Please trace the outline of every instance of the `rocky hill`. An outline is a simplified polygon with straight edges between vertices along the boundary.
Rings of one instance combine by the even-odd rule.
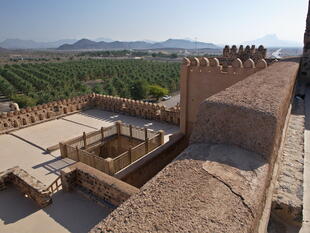
[[[103,41],[97,42],[90,40],[86,39],[82,39],[73,44],[65,44],[59,47],[58,50],[80,50],[99,49],[106,50],[137,49],[150,49],[171,48],[192,49],[215,48],[219,48],[218,46],[212,43],[196,42],[188,40],[178,39],[169,39],[165,41],[161,42],[153,43],[142,41],[137,41],[127,42],[119,41],[107,42]]]

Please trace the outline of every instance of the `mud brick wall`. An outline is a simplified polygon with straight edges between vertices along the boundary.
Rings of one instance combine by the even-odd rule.
[[[0,190],[1,190],[5,189],[6,185],[11,184],[15,185],[22,193],[26,195],[30,198],[32,199],[42,208],[48,205],[52,202],[51,196],[51,192],[47,191],[47,187],[41,182],[35,178],[31,176],[25,171],[24,170],[19,168],[20,167],[14,167],[0,173]]]
[[[260,222],[266,203],[267,196],[275,161],[277,157],[282,139],[289,106],[299,64],[292,62],[280,62],[272,65],[267,68],[256,73],[228,88],[208,98],[200,105],[197,119],[190,142],[190,146],[173,161],[142,187],[139,192],[115,210],[99,224],[93,228],[91,232],[101,232],[105,229],[110,229],[114,232],[200,232],[255,233],[267,226]]]
[[[0,133],[5,133],[17,129],[26,127],[57,118],[63,116],[91,107],[92,105],[91,98],[92,100],[92,95],[86,95],[84,96],[76,97],[64,100],[61,100],[45,104],[32,107],[23,108],[18,111],[13,111],[6,113],[0,113]]]
[[[181,92],[181,101],[180,127],[183,134],[190,135],[192,131],[194,122],[196,121],[199,108],[199,105],[207,98],[219,92],[248,77],[254,73],[266,68],[267,64],[263,58],[255,62],[251,59],[246,60],[244,62],[238,58],[234,59],[231,65],[226,67],[222,66],[217,58],[210,58],[202,57],[200,58],[184,58],[184,61],[181,67],[181,78],[180,82]]]
[[[116,206],[120,205],[132,195],[138,192],[138,189],[126,183],[104,173],[85,164],[79,162],[66,168],[61,171],[62,182],[63,184],[64,190],[68,191],[72,190],[76,186],[80,186],[86,189],[94,195]]]

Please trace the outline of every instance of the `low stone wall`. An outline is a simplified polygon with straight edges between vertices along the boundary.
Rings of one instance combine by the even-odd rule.
[[[80,186],[88,190],[92,194],[102,199],[115,206],[119,205],[129,198],[132,195],[138,192],[138,189],[126,183],[106,174],[95,169],[85,164],[79,162],[75,164],[61,170],[61,177],[63,189],[66,191],[70,191],[76,186]]]
[[[94,103],[97,108],[108,111],[116,112],[128,115],[141,117],[146,119],[159,120],[174,124],[179,125],[180,121],[180,107],[176,106],[177,107],[168,108],[164,106],[157,104],[153,103],[149,103],[141,101],[123,98],[111,96],[103,95],[96,94],[94,98]]]
[[[6,185],[7,185],[11,183],[15,185],[20,191],[28,197],[32,199],[42,208],[48,205],[52,202],[51,195],[51,194],[47,189],[45,185],[35,178],[31,176],[25,171],[17,166],[0,173],[0,190],[6,189]],[[13,202],[12,205],[14,204]]]
[[[299,64],[292,62],[283,62],[274,64],[267,68],[254,74],[221,92],[207,99],[201,104],[197,120],[193,132],[189,147],[178,157],[141,188],[140,192],[123,204],[93,229],[92,232],[100,232],[110,228],[115,232],[150,232],[154,231],[167,232],[202,232],[251,233],[266,232],[266,221],[260,222],[264,208],[271,208],[266,205],[267,194],[281,142],[291,97]]]
[[[158,120],[173,124],[179,125],[180,121],[180,107],[167,108],[158,104],[148,103],[141,101],[137,101],[129,99],[111,96],[94,94],[90,94],[84,96],[76,97],[64,100],[61,100],[31,107],[24,108],[17,111],[13,111],[6,113],[0,113],[0,134],[3,133],[37,124],[58,118],[84,110],[96,107],[103,110],[115,112],[154,120]]]
[[[18,111],[3,113],[0,114],[0,133],[5,133],[9,131],[26,127],[54,119],[83,110],[89,108],[93,105],[90,100],[92,99],[92,95],[87,95],[64,100],[62,100],[32,107],[25,108]]]
[[[280,158],[281,164],[279,171],[279,174],[272,202],[272,215],[286,224],[301,226],[303,218],[302,214],[303,208],[303,186],[304,164],[304,137],[305,123],[304,100],[298,97],[294,98],[294,102],[288,126],[287,135],[284,145],[283,152]]]

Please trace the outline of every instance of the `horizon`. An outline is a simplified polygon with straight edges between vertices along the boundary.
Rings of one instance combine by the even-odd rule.
[[[124,42],[132,42],[143,41],[149,43],[158,43],[163,42],[169,40],[185,40],[195,42],[196,40],[192,38],[186,37],[188,38],[168,38],[163,40],[157,41],[151,39],[133,40],[114,40],[113,38],[101,36],[102,37],[92,38],[86,38],[88,37],[80,38],[60,38],[55,40],[49,41],[40,41],[33,39],[10,38],[7,38],[1,41],[0,39],[0,43],[9,40],[13,40],[32,41],[38,43],[50,43],[59,41],[70,40],[80,41],[81,40],[88,40],[100,42],[98,41],[104,41],[108,43],[117,41]],[[254,38],[250,41],[252,41],[263,38],[269,36],[274,36],[281,40],[283,39],[281,38],[280,38],[275,34],[267,34],[262,36],[258,38]],[[197,40],[197,42],[210,43],[212,43],[216,45],[223,45],[225,44],[220,44],[214,43],[211,41],[203,41]],[[300,46],[303,46],[302,42],[294,41],[289,41],[292,42],[300,43]],[[239,42],[241,43],[235,43],[238,44],[238,45],[243,42]]]
[[[84,38],[94,40],[101,37],[110,38],[116,41],[142,41],[149,40],[159,42],[170,38],[177,39],[188,39],[217,44],[239,44],[245,41],[250,41],[271,34],[276,34],[281,40],[294,41],[302,44],[307,6],[307,0],[298,0],[293,2],[288,0],[275,0],[271,2],[264,0],[250,4],[245,0],[237,0],[233,2],[217,2],[198,0],[193,5],[183,0],[173,0],[166,2],[162,0],[144,3],[145,1],[137,0],[125,2],[119,0],[103,2],[99,0],[88,2],[70,0],[55,5],[55,1],[47,0],[43,2],[38,0],[30,0],[22,3],[16,0],[3,2],[0,11],[0,25],[1,29],[0,41],[11,39],[32,40],[38,42],[52,42],[65,39],[73,39],[78,40]],[[20,20],[15,20],[17,15]]]

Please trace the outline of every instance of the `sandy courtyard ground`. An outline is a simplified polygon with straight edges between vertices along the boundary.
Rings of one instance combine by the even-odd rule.
[[[112,125],[116,121],[120,120],[128,124],[132,124],[141,127],[146,127],[155,130],[165,130],[165,141],[169,140],[169,135],[177,132],[179,128],[176,126],[160,122],[116,114],[115,113],[92,109],[56,120],[54,120],[12,132],[9,134],[0,135],[0,172],[17,165],[47,185],[51,184],[57,177],[61,169],[75,162],[69,159],[61,159],[59,150],[49,153],[46,152],[46,148],[57,144],[61,141],[69,139],[80,135],[84,132],[89,132]],[[12,187],[7,188],[9,189],[0,192],[0,232],[24,232],[86,232],[110,212],[76,193],[68,193],[60,192],[53,196],[53,204],[43,209],[38,209],[35,203],[25,198],[17,191]]]

